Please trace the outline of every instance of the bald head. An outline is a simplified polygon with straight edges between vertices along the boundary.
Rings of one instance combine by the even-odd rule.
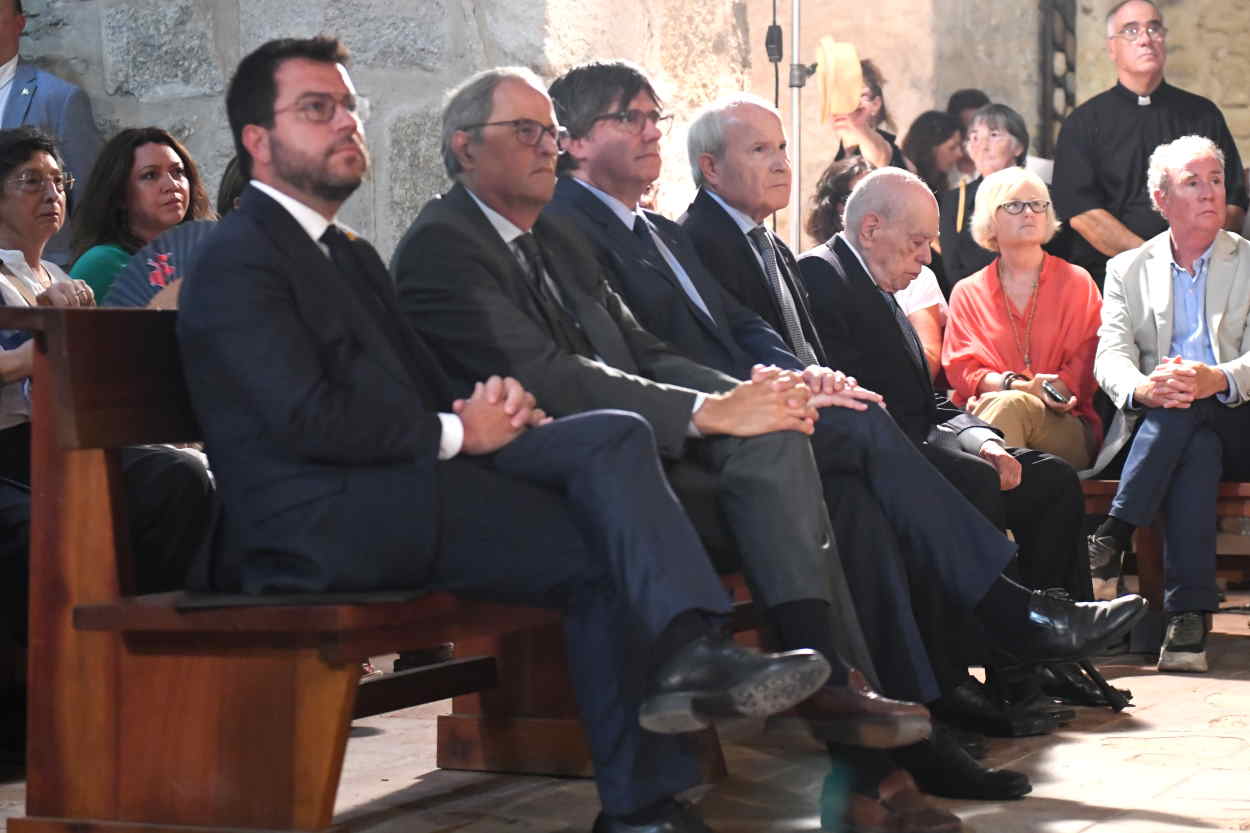
[[[864,260],[875,282],[884,290],[892,293],[905,288],[931,260],[930,246],[938,234],[938,212],[936,200],[927,186],[915,175],[903,169],[888,166],[872,172],[858,183],[848,199],[845,210],[845,234]]]

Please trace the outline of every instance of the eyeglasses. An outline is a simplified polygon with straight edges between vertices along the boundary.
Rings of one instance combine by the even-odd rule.
[[[630,133],[640,135],[648,122],[657,128],[665,135],[672,123],[672,115],[664,115],[658,110],[649,110],[629,109],[600,115],[593,118],[592,123],[604,120],[611,120],[616,122]]]
[[[544,135],[550,135],[556,143],[557,147],[563,149],[568,139],[568,131],[560,125],[544,125],[537,121],[526,118],[466,125],[456,128],[461,131],[468,131],[489,126],[512,126],[516,140],[526,146],[536,147],[540,144]]]
[[[1144,28],[1138,23],[1130,23],[1116,33],[1109,35],[1109,38],[1119,38],[1130,43],[1137,41]],[[1168,30],[1162,23],[1155,21],[1145,25],[1144,30],[1151,40],[1161,41],[1166,38]]]
[[[26,172],[10,179],[9,182],[16,185],[18,189],[24,193],[30,194],[43,193],[50,182],[57,193],[65,193],[72,189],[75,183],[74,177],[67,173],[48,176]]]
[[[1047,211],[1051,203],[1049,200],[1035,200],[1029,201],[1011,200],[1001,204],[998,208],[1010,215],[1018,215],[1022,213],[1026,207],[1034,214],[1041,214]]]
[[[306,121],[313,123],[326,123],[334,120],[339,107],[343,107],[346,111],[355,115],[363,122],[368,119],[370,110],[368,100],[349,93],[337,98],[329,93],[305,93],[294,104],[273,110],[275,115],[284,112],[293,111]]]

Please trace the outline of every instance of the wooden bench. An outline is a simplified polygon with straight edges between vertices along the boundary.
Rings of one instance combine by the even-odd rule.
[[[1153,526],[1140,528],[1135,532],[1133,545],[1140,585],[1140,594],[1148,600],[1153,611],[1163,612],[1163,521],[1159,520]],[[1215,509],[1216,518],[1250,518],[1250,483],[1225,482],[1220,484]],[[1086,514],[1104,514],[1108,512],[1119,484],[1119,480],[1087,480],[1082,482]],[[1245,556],[1236,556],[1243,566],[1245,562]],[[1224,558],[1220,564],[1228,563]]]
[[[132,596],[133,581],[116,457],[119,445],[198,440],[178,356],[172,311],[0,308],[0,327],[34,331],[37,339],[33,392],[32,503],[26,816],[9,820],[10,833],[237,833],[243,830],[329,830],[351,718],[454,696],[453,712],[438,721],[438,764],[443,767],[567,775],[590,775],[590,762],[567,675],[558,616],[550,611],[460,600],[443,593],[407,600],[364,598],[353,603],[299,604],[180,610],[185,593]],[[359,684],[362,659],[389,651],[424,648],[443,641],[455,641],[459,660]],[[724,771],[715,734],[703,734],[709,771]],[[737,611],[741,626],[752,624],[749,604]]]

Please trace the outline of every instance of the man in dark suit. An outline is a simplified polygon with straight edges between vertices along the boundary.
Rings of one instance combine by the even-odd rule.
[[[96,126],[88,97],[81,88],[50,73],[19,57],[20,37],[26,22],[21,0],[0,0],[0,129],[29,125],[42,128],[55,137],[67,171],[77,179],[79,189],[84,189],[103,141]],[[62,266],[68,266],[70,251],[70,224],[67,220],[62,230],[52,237],[43,256]],[[68,210],[72,213],[74,202],[72,194],[67,194]]]
[[[846,229],[831,241],[804,254],[798,261],[823,345],[837,363],[865,384],[882,393],[895,420],[928,459],[998,527],[1011,530],[1019,547],[1018,566],[1023,583],[1035,588],[1062,587],[1076,599],[1090,599],[1088,559],[1083,532],[1083,500],[1074,470],[1059,458],[1031,450],[1005,448],[997,432],[933,390],[922,360],[917,364],[918,339],[891,295],[908,284],[928,261],[928,248],[919,244],[937,234],[937,205],[933,197],[913,175],[894,169],[874,172],[860,182],[847,203]]]
[[[459,594],[557,608],[565,614],[568,653],[604,807],[595,831],[707,832],[698,815],[671,797],[696,783],[696,763],[685,746],[654,733],[689,732],[721,714],[767,714],[803,699],[822,684],[829,666],[812,651],[763,656],[737,647],[722,631],[727,599],[688,521],[663,481],[649,427],[634,415],[600,412],[550,423],[517,381],[493,376],[454,399],[438,361],[398,313],[386,269],[372,247],[335,224],[337,210],[359,184],[369,165],[354,91],[343,64],[347,54],[334,39],[270,41],[242,61],[229,87],[227,108],[242,169],[252,179],[237,209],[217,228],[182,290],[178,335],[193,401],[224,503],[218,546],[202,571],[210,587],[256,593],[442,588]]]

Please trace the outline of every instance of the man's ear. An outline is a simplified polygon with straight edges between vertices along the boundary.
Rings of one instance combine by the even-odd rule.
[[[459,130],[453,134],[451,141],[451,151],[458,161],[463,171],[472,171],[476,166],[475,153],[473,137],[469,131]]]
[[[863,218],[858,237],[859,243],[872,243],[877,233],[881,228],[882,222],[880,215],[869,211]]]
[[[251,157],[254,163],[259,162],[264,165],[268,165],[271,159],[269,136],[269,130],[257,124],[248,124],[243,127],[241,136],[243,145]]]
[[[708,185],[715,189],[719,183],[719,175],[722,169],[714,155],[706,152],[701,154],[698,161],[698,165],[704,181]]]

